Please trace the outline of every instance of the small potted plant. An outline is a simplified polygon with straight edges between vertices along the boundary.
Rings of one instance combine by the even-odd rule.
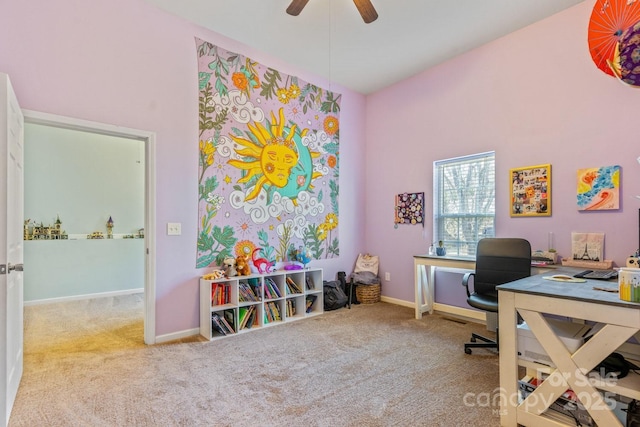
[[[443,256],[446,254],[446,250],[443,244],[443,242],[441,239],[438,243],[438,247],[436,247],[436,254],[439,256]]]

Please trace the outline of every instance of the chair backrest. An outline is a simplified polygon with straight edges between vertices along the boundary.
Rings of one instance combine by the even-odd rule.
[[[498,296],[495,286],[530,276],[531,272],[531,246],[527,240],[519,238],[484,238],[478,242],[476,257],[476,268],[474,282],[474,290],[476,294]]]

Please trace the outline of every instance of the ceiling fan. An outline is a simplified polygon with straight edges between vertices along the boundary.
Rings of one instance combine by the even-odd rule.
[[[370,23],[374,21],[379,17],[373,5],[370,0],[353,0],[361,16],[365,23]],[[309,0],[293,0],[289,6],[286,10],[287,13],[293,16],[298,16]]]

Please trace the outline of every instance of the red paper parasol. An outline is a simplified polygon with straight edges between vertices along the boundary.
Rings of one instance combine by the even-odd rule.
[[[640,21],[640,0],[596,0],[589,23],[588,30],[588,39],[589,49],[593,60],[598,68],[610,75],[615,76],[608,63],[613,61],[616,46],[623,32],[628,28]]]

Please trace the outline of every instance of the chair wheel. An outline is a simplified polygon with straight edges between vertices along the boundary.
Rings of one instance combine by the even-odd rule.
[[[464,350],[466,354],[472,354],[472,350],[469,348],[465,348]]]

